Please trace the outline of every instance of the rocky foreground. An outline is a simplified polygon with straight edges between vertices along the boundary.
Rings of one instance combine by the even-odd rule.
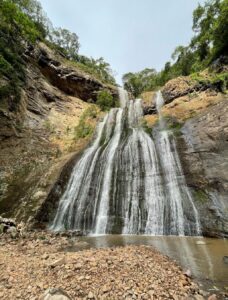
[[[212,300],[217,299],[215,295],[210,296],[199,289],[198,285],[191,280],[181,269],[177,264],[151,247],[145,246],[131,246],[101,249],[92,249],[75,252],[66,251],[74,244],[82,243],[77,238],[51,235],[46,233],[31,233],[20,237],[4,234],[0,235],[0,300],[9,300],[21,299],[40,300],[99,299],[176,299],[208,299]]]

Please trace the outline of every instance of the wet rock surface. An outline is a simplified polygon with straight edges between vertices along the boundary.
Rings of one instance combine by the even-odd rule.
[[[191,189],[200,218],[203,235],[215,237],[217,236],[228,237],[228,198],[227,194],[228,186],[228,102],[225,98],[225,100],[210,107],[195,117],[187,121],[180,131],[184,134],[177,138],[178,149],[184,170],[185,177],[188,185]]]
[[[7,300],[18,299],[44,299],[56,300],[79,299],[207,299],[210,295],[206,292],[200,290],[197,284],[192,281],[175,263],[149,246],[130,246],[113,248],[84,250],[79,252],[59,252],[60,249],[66,247],[71,243],[77,243],[77,241],[68,238],[40,232],[42,233],[28,233],[26,237],[15,240],[8,237],[8,235],[1,236],[0,245],[0,293],[1,299]]]
[[[228,237],[228,198],[227,194],[228,188],[228,101],[227,94],[218,92],[218,86],[212,85],[206,79],[208,75],[204,74],[204,82],[197,81],[188,76],[184,77],[179,77],[169,81],[162,90],[166,105],[162,109],[162,114],[168,120],[173,119],[179,121],[179,125],[172,124],[171,128],[174,132],[176,137],[177,148],[187,184],[191,191],[200,219],[203,235],[211,237]],[[155,124],[157,118],[153,118],[151,124]],[[189,211],[187,216],[191,219],[191,211]]]

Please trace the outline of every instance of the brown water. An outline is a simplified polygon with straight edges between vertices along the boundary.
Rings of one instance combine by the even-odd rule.
[[[191,270],[192,275],[198,279],[202,283],[203,287],[209,290],[223,289],[228,290],[228,264],[224,262],[223,257],[228,255],[228,239],[218,239],[194,237],[161,236],[152,236],[124,235],[104,235],[102,236],[93,236],[81,237],[78,242],[71,248],[67,250],[72,251],[78,251],[91,248],[100,248],[120,246],[131,245],[148,245],[152,246],[164,254],[177,261],[182,266],[184,270]],[[198,241],[205,243],[206,244],[197,244]]]

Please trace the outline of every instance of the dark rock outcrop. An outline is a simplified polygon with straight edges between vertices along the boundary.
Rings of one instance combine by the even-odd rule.
[[[57,60],[52,51],[44,44],[40,43],[36,48],[32,48],[31,51],[27,51],[26,54],[29,57],[33,58],[38,64],[43,75],[55,86],[59,89],[68,94],[79,98],[85,101],[90,102],[96,102],[96,98],[98,90],[106,89],[110,91],[112,95],[116,98],[118,97],[117,89],[113,86],[105,84],[95,78],[91,75],[85,74],[78,70],[76,66],[74,67],[72,62],[72,66],[68,67],[58,60]]]
[[[54,218],[54,216],[58,207],[59,201],[65,190],[69,179],[76,162],[80,158],[81,154],[82,153],[78,153],[78,154],[73,155],[73,157],[67,161],[67,162],[62,169],[62,170],[58,178],[54,184],[47,197],[43,203],[41,205],[34,218],[33,227],[38,228],[46,227]]]
[[[148,115],[157,114],[157,111],[155,105],[150,105],[152,106],[144,106],[143,109],[143,113],[144,115]]]
[[[198,81],[194,80],[187,76],[181,76],[167,82],[163,88],[162,90],[162,94],[166,103],[170,103],[171,102],[175,99],[186,95],[195,92],[201,92],[206,90],[210,88],[211,89],[215,89],[213,90],[220,91],[221,89],[220,84],[219,82],[211,83],[210,82],[206,80],[203,82]]]

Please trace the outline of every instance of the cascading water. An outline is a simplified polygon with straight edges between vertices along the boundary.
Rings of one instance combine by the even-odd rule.
[[[85,151],[80,160],[76,163],[65,191],[60,200],[58,210],[50,228],[54,230],[63,230],[68,229],[79,230],[86,234],[96,234],[119,233],[130,234],[171,235],[200,235],[200,230],[197,213],[190,193],[186,185],[172,132],[165,129],[165,123],[161,115],[160,110],[163,104],[161,93],[157,93],[157,109],[159,113],[159,129],[154,139],[144,131],[141,122],[143,113],[140,99],[129,101],[126,91],[119,89],[121,107],[112,109],[98,126],[95,140],[91,146]],[[186,213],[190,208],[193,212],[190,219]]]
[[[169,200],[169,210],[166,216],[169,220],[168,222],[170,225],[170,233],[174,234],[178,232],[179,235],[183,235],[186,233],[190,235],[192,232],[191,225],[186,218],[184,211],[192,210],[195,226],[194,230],[196,235],[200,235],[200,227],[198,219],[198,213],[196,209],[190,192],[186,184],[177,150],[176,147],[175,138],[172,131],[166,129],[165,122],[161,114],[161,109],[164,104],[164,99],[159,91],[156,98],[156,105],[159,116],[159,133],[157,138],[157,142],[161,160],[164,175],[165,183],[164,187],[166,190]]]

